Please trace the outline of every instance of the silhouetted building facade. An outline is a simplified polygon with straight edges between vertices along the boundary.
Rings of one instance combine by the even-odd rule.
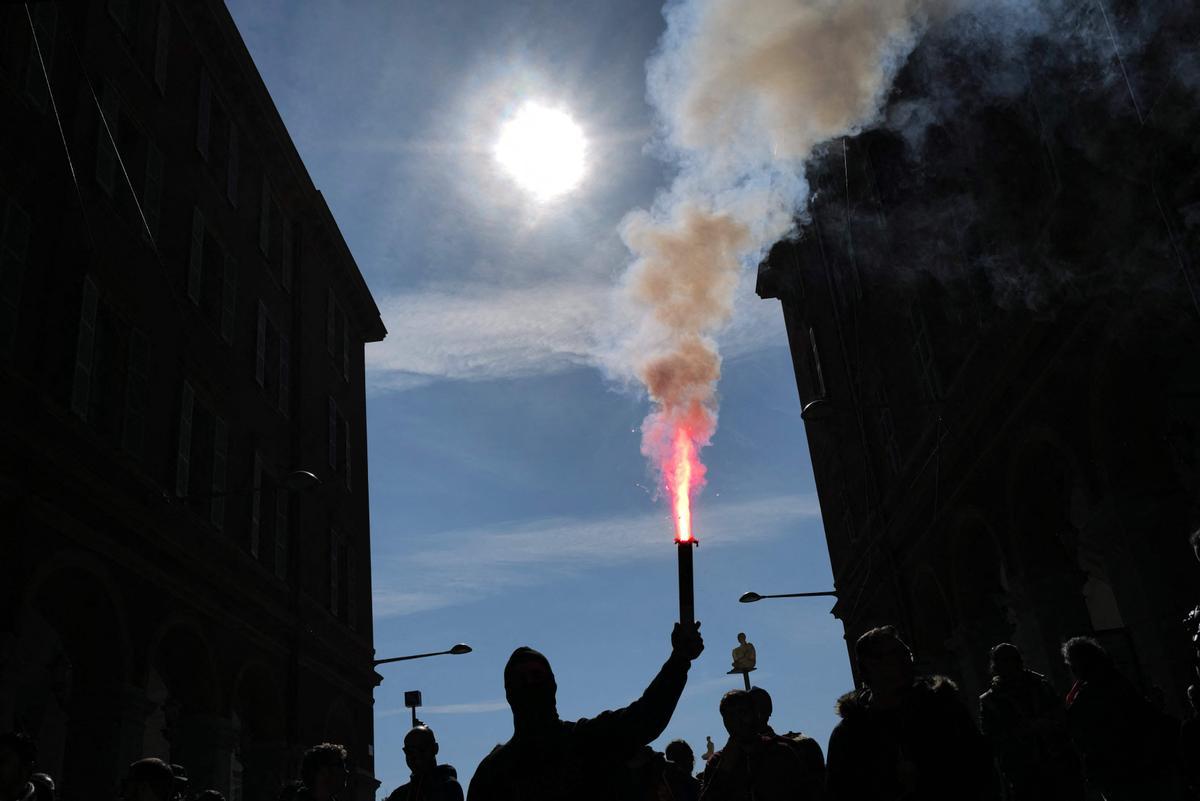
[[[346,744],[356,767],[355,798],[373,798],[372,647],[363,344],[386,336],[378,309],[320,193],[316,190],[222,1],[94,0],[3,5],[0,9],[0,378],[0,529],[4,533],[0,591],[0,730],[25,729],[39,741],[41,768],[57,777],[63,799],[114,798],[124,766],[143,753],[186,765],[194,788],[215,787],[231,800],[271,798],[296,772],[304,746],[327,739]],[[321,486],[302,489],[296,470],[314,472]]]
[[[834,609],[850,642],[870,626],[893,621],[912,639],[921,669],[949,673],[972,698],[987,687],[988,647],[1004,640],[1019,644],[1031,667],[1070,687],[1057,648],[1069,636],[1093,632],[1141,687],[1158,684],[1177,713],[1188,682],[1187,646],[1181,623],[1200,583],[1186,537],[1200,522],[1200,180],[1196,72],[1184,70],[1178,54],[1199,28],[1194,4],[1169,2],[1138,10],[1134,4],[1063,1],[1043,31],[992,36],[1004,16],[990,13],[976,27],[953,22],[931,30],[901,70],[878,128],[830,144],[809,166],[812,194],[796,239],[777,243],[759,269],[758,294],[782,303],[839,600]]]

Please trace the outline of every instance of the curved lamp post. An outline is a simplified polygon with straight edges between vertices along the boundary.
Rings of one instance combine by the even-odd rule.
[[[373,660],[373,667],[395,662],[410,660],[441,655],[460,655],[471,653],[473,649],[468,645],[461,643],[457,643],[448,650],[411,655]]]
[[[748,591],[740,596],[739,602],[744,603],[752,603],[763,599],[782,598],[811,597],[838,597],[837,591],[826,591],[794,593],[762,595],[752,591]]]

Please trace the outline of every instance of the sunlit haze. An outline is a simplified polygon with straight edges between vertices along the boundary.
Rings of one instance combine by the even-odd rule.
[[[495,157],[504,170],[524,189],[542,202],[563,194],[577,186],[584,175],[586,163],[586,141],[582,130],[567,112],[528,101],[502,127],[495,148]]]

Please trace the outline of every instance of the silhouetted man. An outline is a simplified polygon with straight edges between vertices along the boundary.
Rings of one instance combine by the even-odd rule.
[[[1013,801],[1068,801],[1084,797],[1077,756],[1072,749],[1066,726],[1066,711],[1059,695],[1044,676],[1025,668],[1020,650],[1010,643],[1000,643],[991,650],[990,668],[992,676],[990,688],[980,696],[980,719],[982,732],[992,747]]]
[[[1175,764],[1178,730],[1169,731],[1164,718],[1116,669],[1106,651],[1091,637],[1074,637],[1063,645],[1062,654],[1076,681],[1067,697],[1067,716],[1070,735],[1083,759],[1084,773],[1088,782],[1102,793],[1107,801],[1176,801],[1182,797],[1182,779]]]
[[[176,779],[171,767],[162,760],[150,757],[137,760],[129,765],[121,789],[121,796],[124,801],[172,801],[176,790]]]
[[[388,801],[463,801],[463,792],[457,780],[457,773],[454,767],[448,764],[437,764],[439,747],[434,734],[427,726],[422,725],[411,729],[405,737],[403,746],[406,762],[411,772],[410,781],[398,788],[388,797]]]
[[[308,749],[303,756],[301,764],[301,778],[302,786],[296,793],[296,801],[329,801],[337,798],[345,790],[349,772],[346,749],[340,744],[322,743]]]
[[[951,680],[940,676],[917,676],[911,652],[891,625],[866,631],[857,641],[854,652],[864,687],[840,697],[836,709],[842,719],[831,735],[827,755],[828,790],[833,801],[895,801],[902,798],[924,801],[977,801],[996,797],[991,755]]]
[[[722,696],[719,709],[729,738],[725,746],[710,759],[701,777],[702,788],[700,798],[706,801],[812,801],[805,789],[805,772],[800,757],[777,736],[762,732],[759,714],[749,691],[733,690]]]
[[[36,758],[36,749],[32,740],[23,734],[13,732],[0,736],[0,801],[34,801],[37,791],[32,779]]]
[[[819,743],[801,732],[794,731],[778,736],[769,723],[773,710],[773,702],[770,695],[765,689],[755,686],[749,692],[758,717],[760,733],[777,738],[785,745],[789,746],[798,756],[804,769],[804,791],[807,797],[822,798],[825,786],[825,762],[824,755]]]
[[[673,801],[697,801],[700,790],[700,782],[694,777],[695,759],[694,752],[685,740],[678,739],[669,742],[664,750],[666,764],[663,774],[663,779]]]
[[[1194,798],[1200,799],[1200,685],[1193,684],[1188,687],[1187,694],[1190,707],[1190,713],[1181,725],[1180,736],[1180,757],[1179,764],[1183,767],[1185,781]]]
[[[483,759],[469,785],[468,801],[580,801],[615,798],[614,788],[619,787],[624,764],[643,746],[658,737],[669,722],[684,687],[691,662],[704,650],[698,624],[686,628],[676,624],[671,636],[672,653],[640,698],[624,709],[599,713],[595,718],[569,722],[560,720],[556,706],[556,681],[547,658],[532,648],[520,647],[513,652],[504,670],[505,693],[513,714],[514,736]]]

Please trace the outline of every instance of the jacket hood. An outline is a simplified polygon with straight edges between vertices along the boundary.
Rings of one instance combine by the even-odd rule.
[[[864,688],[846,693],[838,699],[835,705],[835,712],[844,720],[848,720],[865,713],[870,709],[872,694],[869,688]],[[938,696],[953,696],[958,692],[957,687],[952,680],[944,676],[935,675],[931,676],[920,676],[915,679],[912,689],[912,694],[928,694]]]

